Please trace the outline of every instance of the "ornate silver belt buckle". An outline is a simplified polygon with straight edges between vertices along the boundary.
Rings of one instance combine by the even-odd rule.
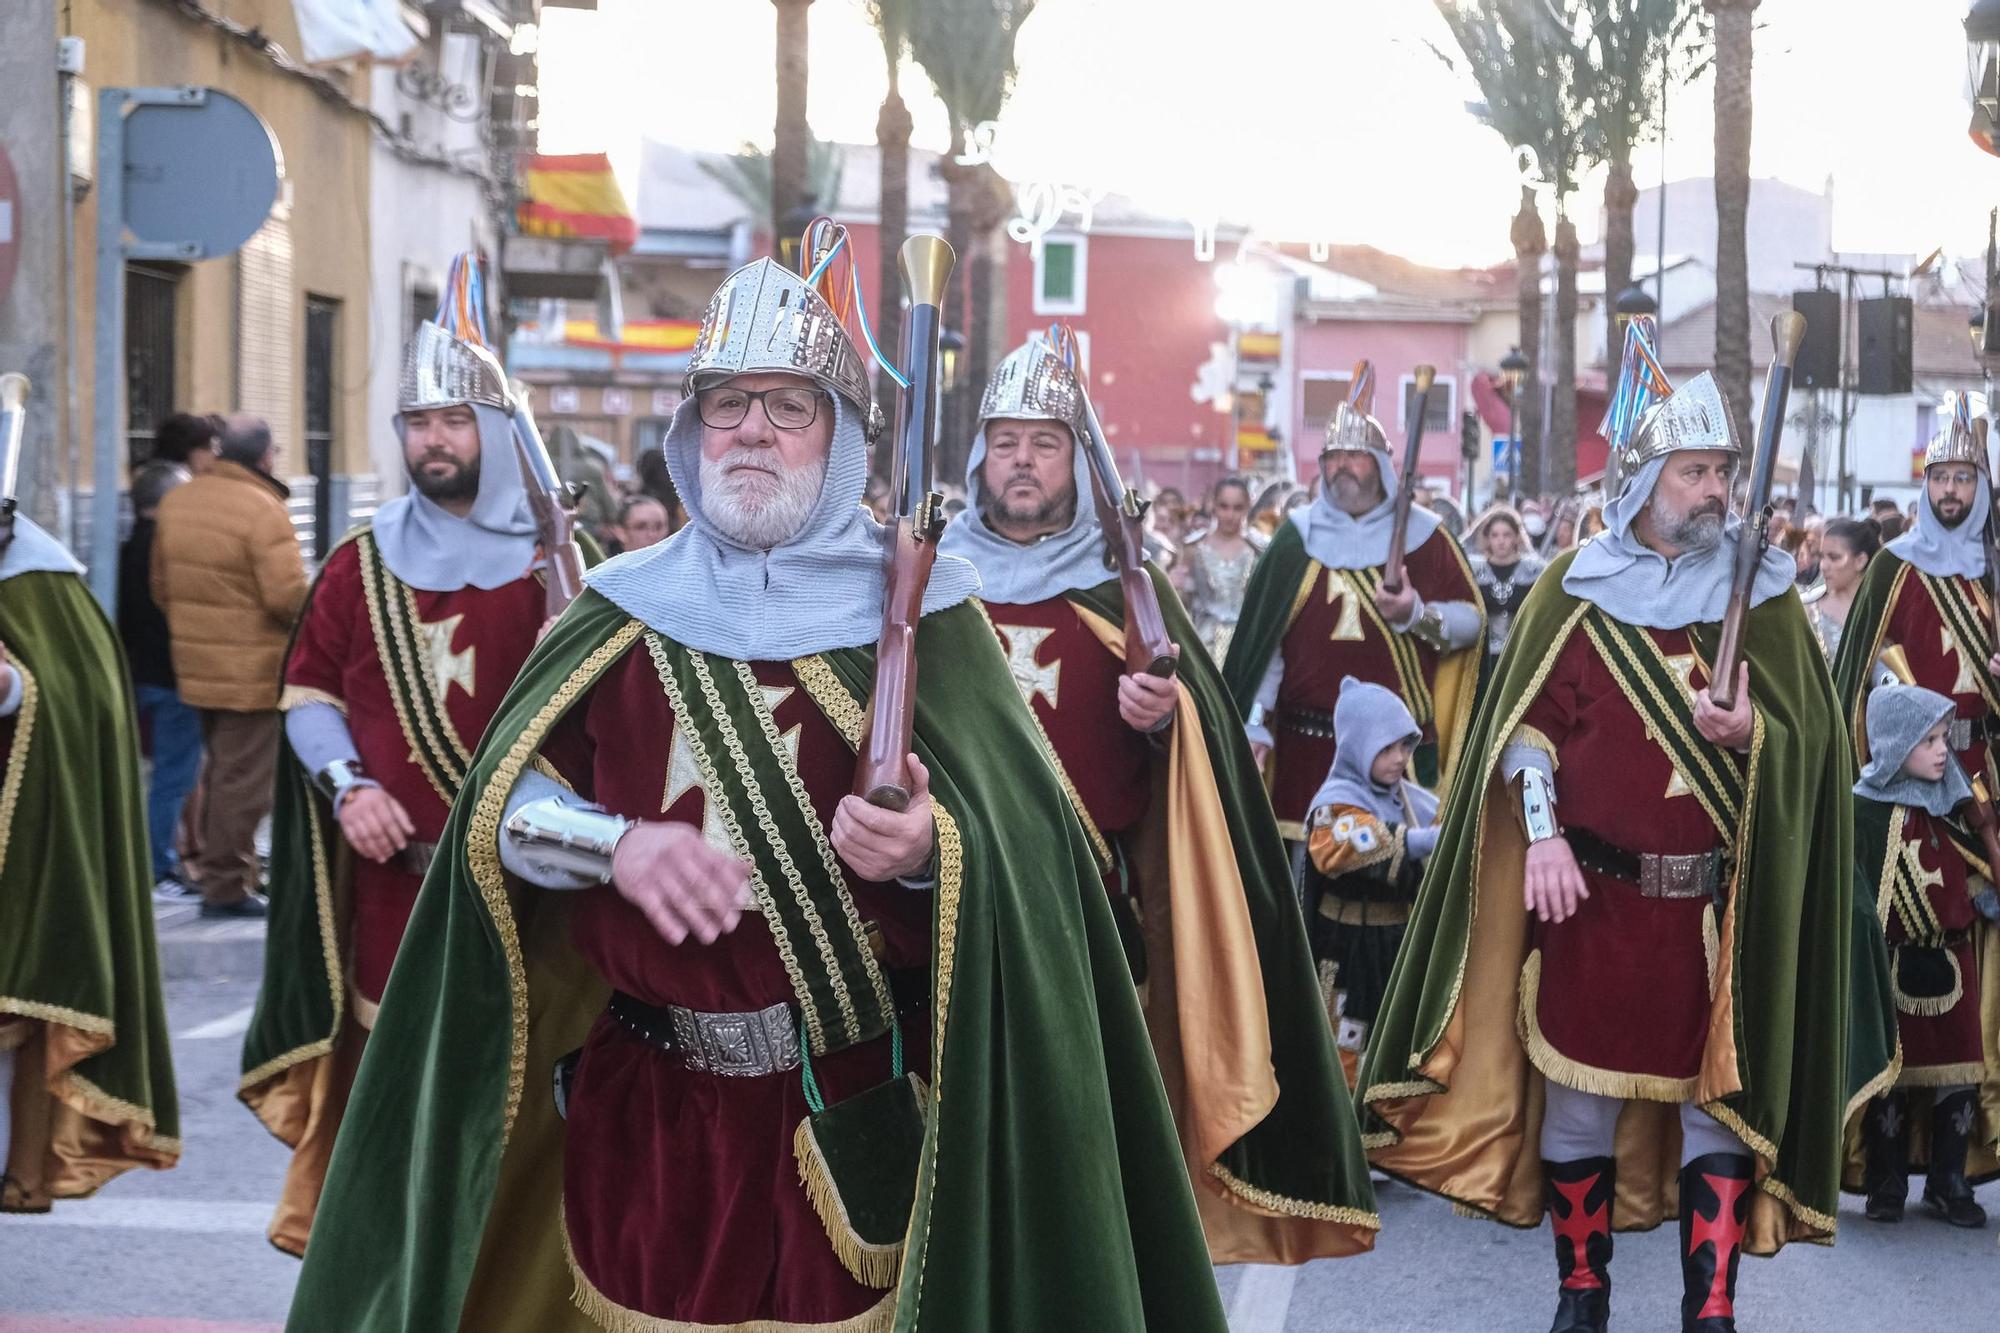
[[[760,1076],[795,1068],[799,1060],[794,1026],[787,1006],[781,1004],[748,1013],[705,1013],[676,1007],[672,1010],[676,1042],[691,1069],[720,1076],[733,1077]]]
[[[1660,899],[1685,899],[1706,897],[1712,892],[1719,856],[1718,852],[1672,855],[1641,855],[1639,889],[1644,897]]]

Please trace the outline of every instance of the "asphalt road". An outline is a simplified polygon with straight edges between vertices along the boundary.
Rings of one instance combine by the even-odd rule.
[[[181,1092],[186,1156],[174,1172],[127,1174],[90,1200],[60,1204],[48,1217],[0,1217],[0,1333],[260,1333],[281,1328],[298,1266],[262,1239],[286,1155],[233,1097],[239,1040],[255,995],[253,980],[170,982],[168,1000]],[[1234,1333],[1481,1333],[1491,1329],[1542,1333],[1552,1310],[1553,1261],[1550,1237],[1457,1218],[1439,1202],[1391,1184],[1382,1190],[1385,1232],[1373,1256],[1296,1268],[1225,1268],[1217,1274]],[[1852,1206],[1843,1208],[1840,1244],[1832,1248],[1794,1246],[1773,1261],[1746,1260],[1738,1300],[1743,1333],[1853,1333],[1912,1324],[1944,1330],[1991,1329],[2000,1300],[2000,1225],[1979,1233],[1959,1232],[1915,1213],[1899,1228],[1870,1225]],[[1615,1327],[1622,1333],[1674,1333],[1679,1290],[1674,1232],[1619,1238],[1613,1267]],[[2000,1216],[2000,1182],[1981,1190],[1982,1203]]]

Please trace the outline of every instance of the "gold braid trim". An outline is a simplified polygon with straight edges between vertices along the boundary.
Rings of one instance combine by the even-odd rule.
[[[25,776],[26,759],[32,738],[39,696],[39,685],[34,675],[21,661],[13,660],[13,665],[22,683],[22,696],[16,715],[16,726],[8,754],[4,780],[0,780],[0,872],[4,870],[16,808]]]
[[[1115,857],[1106,839],[1090,814],[1061,761],[1056,749],[1041,723],[1032,702],[1028,702],[1027,713],[1065,795],[1088,836],[1102,872],[1108,874],[1116,865]],[[995,629],[983,601],[974,597],[973,604],[990,629]]]
[[[1877,887],[1876,904],[1878,921],[1885,927],[1889,922],[1904,841],[1903,834],[1907,818],[1907,807],[1897,805],[1892,808],[1883,864]]]
[[[348,715],[348,709],[344,700],[328,691],[306,686],[288,684],[283,687],[278,705],[279,711],[286,711],[316,703],[331,705],[344,717]]]
[[[1804,1205],[1789,1186],[1774,1175],[1767,1174],[1756,1182],[1759,1189],[1777,1199],[1802,1221],[1824,1235],[1804,1238],[1807,1243],[1829,1243],[1837,1228],[1836,1217]],[[1776,1162],[1776,1146],[1752,1129],[1735,1111],[1719,1101],[1702,1104],[1702,1109],[1745,1143],[1756,1157],[1758,1170],[1767,1169]]]
[[[487,785],[479,792],[469,817],[466,851],[469,872],[480,891],[501,944],[509,978],[511,1029],[510,1066],[503,1120],[502,1147],[511,1133],[524,1087],[529,1018],[527,980],[518,931],[500,863],[498,840],[506,799],[552,724],[572,706],[583,690],[630,646],[644,628],[640,620],[630,619],[586,657],[547,700],[501,756]]]
[[[1711,1003],[1715,997],[1717,973],[1720,951],[1720,944],[1717,917],[1713,900],[1703,905],[1701,925],[1707,982],[1707,991]]]
[[[760,828],[803,916],[827,975],[841,1018],[842,1027],[849,1043],[860,1040],[859,1017],[829,935],[773,817],[741,739],[721,699],[703,653],[686,650],[692,672],[736,772],[742,782]],[[815,1053],[825,1054],[825,1050],[816,1048]]]
[[[472,760],[472,754],[459,735],[447,709],[446,692],[433,690],[432,681],[423,675],[420,665],[420,654],[411,654],[405,658],[410,670],[420,681],[425,692],[422,697],[430,699],[434,706],[433,721],[439,734],[460,766],[460,783]],[[423,623],[413,587],[396,579],[400,606],[406,633],[405,645],[419,646],[415,628]]]
[[[767,743],[791,793],[827,873],[851,939],[876,998],[881,1019],[892,1028],[895,1023],[895,1007],[887,983],[847,885],[845,872],[840,864],[798,772],[787,751],[752,669],[747,663],[737,659],[734,667]]]
[[[1891,956],[1891,988],[1894,1005],[1898,1012],[1914,1017],[1927,1018],[1942,1017],[1956,1007],[1964,995],[1963,971],[1955,952],[1949,949],[1941,949],[1952,968],[1953,984],[1948,994],[1941,996],[1911,996],[1903,990],[1900,979],[1900,966],[1903,955],[1902,948],[1893,948]],[[1983,1077],[1972,1081],[1983,1082]]]
[[[111,1125],[136,1127],[144,1132],[145,1147],[165,1155],[178,1157],[183,1149],[181,1139],[157,1134],[155,1114],[147,1108],[108,1093],[92,1081],[71,1070],[62,1074],[54,1083],[55,1096],[92,1120]]]
[[[932,1010],[933,1022],[933,1055],[930,1100],[933,1110],[926,1131],[924,1159],[920,1168],[919,1197],[935,1197],[946,1039],[953,982],[958,921],[962,905],[965,858],[961,831],[954,815],[934,791],[931,804],[937,836],[938,870]],[[865,715],[821,656],[810,656],[793,661],[794,672],[814,702],[843,735],[851,748],[858,751]],[[910,1307],[909,1328],[917,1327],[924,1272],[930,1251],[931,1212],[926,1209],[924,1241]],[[924,1188],[925,1178],[931,1182],[927,1193]]]
[[[675,722],[676,730],[686,739],[702,777],[704,806],[718,813],[734,852],[750,869],[752,888],[799,1004],[812,1049],[823,1052],[825,1039],[822,1016],[808,989],[789,933],[776,913],[773,892],[750,849],[732,803],[720,798],[723,783],[710,755],[694,729],[687,706],[667,654],[665,642],[655,633],[647,632],[646,643]]]
[[[1435,722],[1435,701],[1423,677],[1421,661],[1408,642],[1408,636],[1393,629],[1383,617],[1374,602],[1374,594],[1380,585],[1380,574],[1372,567],[1364,570],[1352,569],[1330,571],[1329,578],[1339,577],[1348,585],[1348,596],[1354,599],[1369,623],[1381,634],[1386,649],[1397,671],[1401,694],[1420,728]]]
[[[879,1303],[853,1317],[829,1323],[802,1323],[762,1319],[724,1325],[677,1320],[654,1316],[625,1307],[602,1292],[588,1277],[574,1254],[565,1219],[558,1217],[564,1257],[574,1283],[572,1302],[580,1312],[608,1333],[891,1333],[897,1312],[897,1292],[889,1291]]]
[[[1279,635],[1279,644],[1281,648],[1283,638],[1300,615],[1323,567],[1316,561],[1308,558],[1303,578],[1294,596],[1287,614],[1284,626]]]
[[[1724,812],[1710,800],[1710,791],[1726,791],[1721,779],[1699,747],[1705,739],[1690,733],[1647,671],[1642,668],[1629,668],[1595,626],[1587,620],[1583,627],[1597,653],[1646,728],[1648,736],[1652,737],[1654,712],[1646,707],[1645,699],[1651,699],[1659,717],[1672,728],[1696,770],[1691,774],[1684,766],[1679,749],[1656,737],[1655,741],[1725,839],[1733,840],[1737,832]],[[1643,628],[1636,630],[1657,653],[1657,646]]]
[[[1219,1162],[1208,1165],[1207,1172],[1231,1193],[1257,1209],[1273,1214],[1378,1230],[1381,1225],[1379,1214],[1367,1210],[1292,1198],[1263,1189],[1240,1179]]]
[[[1598,1068],[1566,1056],[1551,1046],[1539,1028],[1537,1008],[1541,966],[1541,950],[1533,949],[1522,968],[1518,992],[1517,1031],[1532,1064],[1545,1077],[1568,1088],[1601,1096],[1671,1103],[1688,1102],[1698,1085],[1698,1077],[1674,1078]]]
[[[391,702],[415,763],[441,799],[449,806],[453,802],[457,783],[448,781],[434,766],[430,757],[430,747],[435,746],[441,752],[443,747],[426,731],[420,732],[397,685],[402,676],[397,667],[397,654],[390,645],[394,628],[384,624],[380,581],[383,574],[376,557],[373,538],[362,540],[359,563],[363,586],[363,598]],[[413,661],[413,655],[405,653],[405,657]],[[420,681],[415,688],[425,688]]]
[[[1518,744],[1542,753],[1549,761],[1552,771],[1559,768],[1559,759],[1556,746],[1546,734],[1537,728],[1524,722],[1518,725],[1509,737],[1508,745]]]
[[[315,900],[324,964],[330,990],[332,1018],[328,1037],[288,1050],[241,1076],[238,1087],[239,1096],[296,1065],[331,1054],[335,1036],[341,1028],[347,992],[334,917],[332,880],[326,854],[325,831],[316,797],[307,802],[307,826],[311,856]]]
[[[39,1020],[97,1035],[112,1036],[116,1030],[111,1019],[61,1006],[7,996],[0,996],[0,1013],[13,1014],[23,1018]]]
[[[1905,583],[1915,567],[1905,562],[1896,572],[1883,604],[1883,613],[1875,627],[1873,640],[1870,644],[1866,660],[1872,665],[1870,671],[1866,672],[1849,718],[1849,729],[1858,768],[1866,766],[1870,758],[1866,736],[1866,705],[1872,689],[1867,678],[1873,674],[1872,667],[1882,656],[1890,622]]]

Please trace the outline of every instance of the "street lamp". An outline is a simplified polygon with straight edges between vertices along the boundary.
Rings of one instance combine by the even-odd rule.
[[[1501,362],[1500,368],[1507,399],[1509,418],[1508,436],[1509,442],[1509,470],[1510,502],[1518,502],[1521,445],[1518,433],[1518,394],[1529,367],[1529,363],[1516,345]]]
[[[1619,346],[1607,349],[1607,360],[1615,369],[1622,355],[1622,346],[1626,331],[1632,319],[1637,316],[1656,316],[1659,308],[1658,303],[1645,286],[1635,281],[1616,296],[1614,307]]]

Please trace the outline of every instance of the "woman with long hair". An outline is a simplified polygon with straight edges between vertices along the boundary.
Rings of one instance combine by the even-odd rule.
[[[1819,570],[1823,583],[1804,597],[1808,618],[1830,665],[1837,655],[1842,630],[1867,564],[1880,548],[1879,530],[1874,520],[1842,517],[1829,520],[1820,534]]]
[[[1217,662],[1223,659],[1239,615],[1250,574],[1266,540],[1247,526],[1251,503],[1249,484],[1239,476],[1226,476],[1216,482],[1208,504],[1213,523],[1207,532],[1184,547],[1189,578],[1187,601],[1197,632]]]

